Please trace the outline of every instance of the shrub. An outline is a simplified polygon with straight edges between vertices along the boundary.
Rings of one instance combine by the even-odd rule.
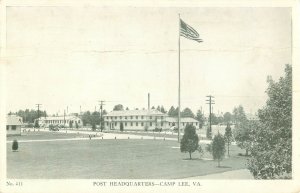
[[[38,121],[39,120],[36,120],[34,126],[34,128],[39,128],[40,127]]]
[[[148,131],[149,126],[147,125],[145,125],[144,128],[145,131]]]
[[[122,122],[120,125],[120,131],[123,132],[124,130],[124,126]]]
[[[154,131],[157,132],[161,132],[163,130],[160,128],[155,128]]]
[[[12,146],[12,150],[15,151],[19,150],[18,149],[18,142],[15,138],[15,140],[13,140]]]
[[[96,129],[96,124],[94,123],[92,123],[92,130],[95,131]]]

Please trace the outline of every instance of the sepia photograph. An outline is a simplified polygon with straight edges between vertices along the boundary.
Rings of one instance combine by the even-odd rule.
[[[147,4],[143,6],[125,5],[113,6],[106,3],[102,5],[68,5],[28,5],[18,4],[2,5],[5,18],[1,20],[1,44],[1,121],[4,156],[4,190],[8,192],[20,191],[27,181],[46,180],[78,180],[87,181],[98,191],[100,186],[122,188],[131,187],[174,188],[193,188],[203,186],[202,180],[231,183],[241,179],[241,183],[274,182],[290,183],[289,192],[300,190],[294,181],[296,172],[293,156],[299,157],[299,152],[295,146],[293,125],[295,99],[294,88],[293,39],[293,6],[193,6],[193,4],[152,6]]]

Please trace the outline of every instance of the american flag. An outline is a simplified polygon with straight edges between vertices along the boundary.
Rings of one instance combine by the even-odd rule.
[[[180,35],[188,39],[194,40],[200,43],[201,42],[203,42],[203,40],[199,38],[199,35],[197,31],[187,24],[182,20],[180,18]]]

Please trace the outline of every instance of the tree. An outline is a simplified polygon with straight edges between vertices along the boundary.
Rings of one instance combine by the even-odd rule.
[[[194,118],[195,116],[191,109],[187,108],[185,108],[181,114],[182,117],[189,117]]]
[[[40,126],[39,127],[39,123],[38,119],[36,119],[34,124],[34,128],[39,128]]]
[[[239,105],[238,107],[234,107],[233,111],[232,118],[235,124],[243,124],[246,120],[247,122],[247,120],[243,106]]]
[[[96,125],[100,125],[100,121],[101,117],[99,112],[95,111],[91,114],[90,119],[90,124],[94,124],[93,123]]]
[[[213,159],[218,161],[218,167],[220,167],[220,161],[224,158],[225,152],[226,151],[225,148],[225,141],[224,137],[220,134],[218,132],[218,134],[214,136],[211,147],[212,149],[212,151]]]
[[[196,120],[200,121],[199,122],[199,129],[201,129],[202,128],[205,121],[205,118],[203,113],[199,110],[197,111]]]
[[[30,123],[35,123],[35,121],[38,117],[38,115],[37,110],[33,110],[32,108],[29,112],[29,109],[24,110],[20,110],[17,112],[15,114],[21,117],[22,117],[24,124],[25,122]],[[39,117],[46,117],[47,115],[46,111],[39,111]]]
[[[253,138],[253,144],[251,148],[251,157],[248,161],[248,168],[256,179],[266,179],[287,178],[291,178],[292,168],[292,69],[291,65],[286,65],[285,70],[285,76],[280,78],[276,83],[270,76],[267,81],[269,85],[266,91],[268,98],[265,106],[258,111],[259,122],[254,129]]]
[[[160,109],[162,113],[165,113],[163,114],[167,113],[163,106],[161,106],[161,109]]]
[[[72,128],[73,126],[73,121],[71,119],[69,122],[69,128]]]
[[[223,116],[220,115],[216,117],[216,120],[217,124],[223,123],[224,121],[224,120]]]
[[[154,110],[155,108],[153,105],[151,109]]]
[[[209,120],[211,119],[211,124],[214,125],[218,125],[219,124],[217,116],[213,113],[211,113],[211,117],[210,115]]]
[[[229,123],[227,123],[227,127],[226,127],[224,136],[226,144],[227,144],[227,151],[229,157],[229,147],[231,143],[233,140],[233,136],[231,128]]]
[[[172,106],[171,106],[168,112],[168,115],[171,117],[177,116],[175,110],[176,109]]]
[[[126,106],[126,110],[129,110],[128,106],[127,108]]]
[[[94,123],[92,123],[92,130],[95,131],[96,129],[96,124]]]
[[[223,119],[225,123],[230,123],[232,118],[232,116],[230,112],[226,112],[223,116]]]
[[[102,113],[102,115],[106,115],[107,113],[108,112],[104,109]]]
[[[80,128],[79,127],[78,122],[76,120],[75,125],[76,129]]]
[[[121,104],[117,104],[119,105],[115,105],[113,109],[113,111],[123,111],[124,109],[123,105]]]
[[[248,153],[250,149],[252,142],[251,135],[252,131],[252,127],[255,123],[252,121],[247,120],[244,109],[240,104],[239,106],[234,108],[233,111],[232,118],[235,124],[235,126],[234,137],[236,142],[239,147],[246,150],[246,156],[248,156]]]
[[[159,111],[161,111],[160,105],[159,107],[158,105],[156,109]]]
[[[253,127],[255,123],[255,121],[250,121],[246,120],[248,121],[243,122],[243,124],[237,124],[236,127],[234,131],[234,137],[238,147],[239,147],[246,150],[246,151],[245,155],[248,156],[248,151],[249,153],[252,143],[252,137]]]
[[[180,143],[180,148],[181,152],[188,152],[190,157],[190,159],[192,159],[191,154],[198,149],[199,144],[198,146],[199,140],[198,135],[196,133],[196,128],[192,125],[188,125],[185,127],[184,134]]]
[[[86,124],[91,124],[91,120],[89,119],[91,119],[90,114],[91,116],[90,111],[86,111],[88,112],[84,112],[82,116],[83,127],[84,126],[88,125]]]

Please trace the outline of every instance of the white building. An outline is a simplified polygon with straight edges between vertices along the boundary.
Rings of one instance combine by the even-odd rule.
[[[77,123],[78,125],[78,127],[82,127],[82,121],[79,117],[75,116],[50,116],[48,117],[40,117],[39,120],[38,118],[40,127],[49,127],[49,125],[60,126],[68,127],[70,126],[70,122],[72,123],[72,127],[75,128]]]
[[[104,125],[105,129],[112,130],[120,130],[122,126],[124,130],[146,130],[163,129],[161,130],[169,129],[174,126],[178,126],[177,118],[169,117],[165,114],[155,109],[149,110],[129,110],[117,111],[113,111],[104,116]],[[196,126],[199,124],[198,121],[192,118],[181,118],[181,127],[184,128],[187,124],[191,124]]]
[[[188,117],[182,117],[180,118],[181,124],[181,130],[183,127],[184,129],[187,124],[192,125],[196,127],[197,129],[199,126],[199,121],[196,120],[196,119]],[[167,125],[170,129],[172,126],[176,126],[174,127],[178,128],[178,118],[176,117],[167,117],[166,120]]]
[[[7,136],[10,135],[21,135],[21,127],[23,124],[23,122],[22,117],[20,117],[16,115],[8,115],[6,118],[6,128]]]

